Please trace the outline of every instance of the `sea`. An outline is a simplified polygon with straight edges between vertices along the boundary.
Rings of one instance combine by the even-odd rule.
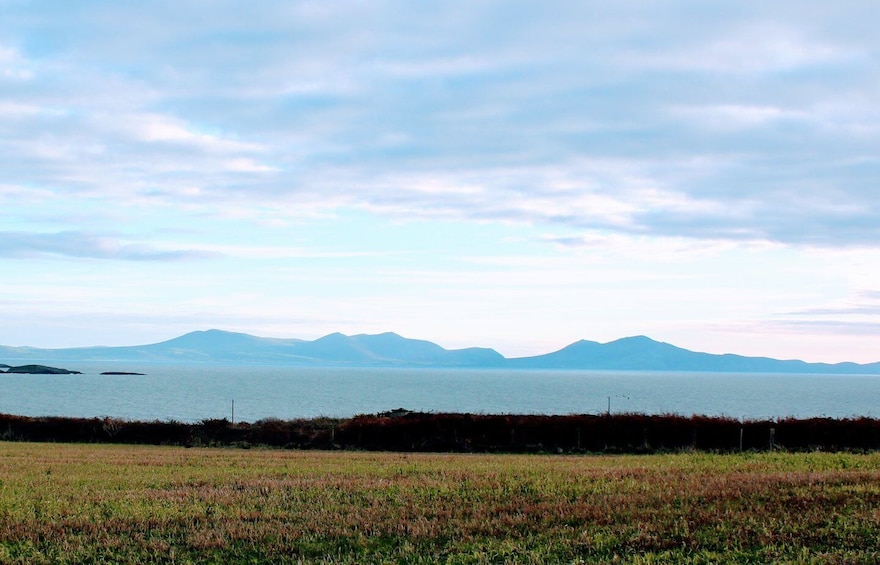
[[[83,372],[78,375],[38,375],[0,374],[0,413],[30,416],[105,417],[131,420],[196,422],[208,419],[226,418],[238,422],[277,418],[349,417],[403,408],[412,411],[487,414],[544,414],[548,415],[626,413],[724,416],[737,419],[769,419],[823,417],[880,417],[880,375],[842,375],[605,371],[317,367],[135,364],[54,364]],[[100,375],[104,371],[140,372],[145,375]]]

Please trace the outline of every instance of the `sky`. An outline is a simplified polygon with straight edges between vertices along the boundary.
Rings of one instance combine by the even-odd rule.
[[[347,334],[393,332],[453,348],[482,345],[513,357],[552,352],[582,338],[602,342],[639,334],[699,351],[824,361],[880,361],[880,39],[880,2],[686,1],[310,1],[0,1],[0,345],[57,347],[152,344],[192,331],[216,328],[272,337],[312,339],[337,331]]]

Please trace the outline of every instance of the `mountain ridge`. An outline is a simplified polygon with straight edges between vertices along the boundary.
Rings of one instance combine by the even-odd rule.
[[[642,335],[626,337],[605,343],[581,339],[553,352],[535,356],[507,358],[491,348],[446,349],[431,341],[406,338],[393,332],[349,335],[335,332],[311,341],[299,339],[258,337],[250,334],[211,329],[195,331],[164,341],[147,345],[114,347],[102,346],[56,349],[0,346],[0,360],[34,360],[55,361],[191,363],[264,364],[315,366],[443,367],[482,368],[734,372],[880,374],[880,363],[859,364],[851,362],[835,363],[810,363],[795,359],[782,360],[766,357],[751,357],[734,354],[715,354],[692,351]]]

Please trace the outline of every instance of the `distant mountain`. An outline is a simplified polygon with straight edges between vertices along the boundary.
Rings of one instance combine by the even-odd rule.
[[[448,350],[428,341],[408,339],[393,333],[347,336],[337,332],[313,341],[256,337],[252,335],[216,330],[192,332],[164,342],[142,346],[47,349],[0,347],[0,359],[29,359],[83,361],[156,362],[176,362],[180,363],[209,362],[240,364],[327,365],[374,366],[484,367],[501,366],[506,359],[492,349],[475,348]]]
[[[302,350],[308,352],[313,358],[327,360],[332,359],[353,364],[408,364],[438,366],[474,366],[501,365],[506,359],[493,349],[473,348],[454,350],[447,350],[438,345],[428,341],[409,339],[390,332],[376,335],[364,335],[346,336],[339,333],[331,334],[302,346]]]
[[[27,360],[77,362],[130,362],[258,364],[295,365],[439,367],[538,369],[623,370],[727,372],[880,374],[880,363],[862,365],[853,363],[824,364],[727,354],[723,355],[694,352],[642,336],[630,337],[606,343],[582,340],[555,352],[531,357],[507,359],[493,349],[479,348],[448,350],[432,342],[405,338],[395,333],[348,335],[333,333],[313,341],[257,337],[252,335],[215,330],[193,332],[164,342],[140,346],[39,349],[27,347],[0,347],[0,361]]]
[[[809,363],[799,360],[780,360],[763,357],[748,357],[731,354],[723,355],[695,352],[643,336],[624,338],[604,344],[584,340],[576,342],[558,351],[542,355],[508,360],[508,367],[543,369],[551,368],[560,369],[627,370],[729,372],[789,373],[855,373],[880,374],[880,363],[861,365],[854,363],[829,364],[823,363]]]

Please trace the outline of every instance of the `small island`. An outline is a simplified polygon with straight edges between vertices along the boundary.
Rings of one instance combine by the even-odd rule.
[[[145,375],[144,373],[132,372],[112,371],[109,371],[100,373],[102,375],[132,375],[141,376]]]
[[[22,374],[82,374],[81,372],[60,368],[51,367],[42,365],[24,365],[22,366],[7,366],[5,373]]]

